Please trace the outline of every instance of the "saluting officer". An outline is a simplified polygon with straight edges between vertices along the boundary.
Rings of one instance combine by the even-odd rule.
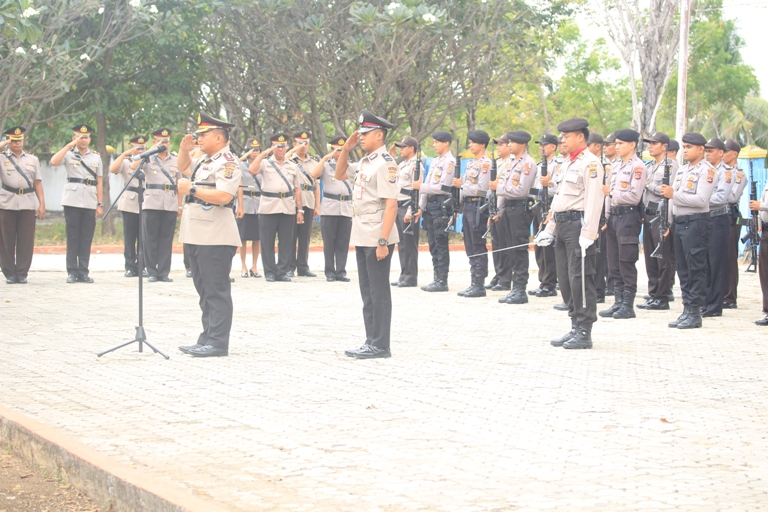
[[[321,159],[310,172],[314,179],[321,179],[323,187],[321,229],[323,239],[324,261],[324,273],[328,282],[349,282],[350,280],[346,275],[346,268],[352,225],[352,189],[355,179],[337,180],[335,176],[337,160],[346,141],[347,136],[337,136],[330,140],[332,151]],[[347,176],[354,177],[354,164],[349,164]]]
[[[120,197],[117,208],[121,213],[123,224],[125,272],[125,277],[137,277],[139,272],[138,265],[138,238],[140,226],[138,196],[139,198],[139,182],[137,178],[131,179],[134,172],[127,157],[138,155],[146,149],[146,137],[139,135],[130,139],[130,148],[123,152],[110,164],[109,171],[114,174],[121,174],[124,182],[128,187]]]
[[[300,171],[294,163],[286,159],[286,154],[288,135],[284,133],[276,133],[270,137],[271,147],[259,153],[249,166],[249,172],[254,175],[262,174],[262,195],[258,212],[260,223],[259,229],[261,241],[264,248],[262,252],[262,261],[265,271],[265,280],[269,282],[291,282],[289,275],[294,225],[312,221],[304,218],[305,212],[302,201]],[[278,236],[278,260],[275,264],[275,236]]]
[[[547,196],[550,203],[554,193],[548,188],[552,181],[552,176],[558,164],[558,158],[556,152],[558,141],[557,137],[551,134],[544,134],[536,143],[540,145],[542,160],[538,165],[537,180],[541,187],[539,195],[540,201],[534,209],[533,224],[533,230],[535,234],[542,228],[545,218],[543,211],[544,190],[547,189]],[[538,268],[539,288],[527,291],[529,295],[540,297],[556,296],[557,276],[554,246],[541,247],[537,245],[535,249],[535,256]],[[546,158],[547,176],[542,176],[543,166]]]
[[[573,118],[559,124],[557,128],[562,132],[563,147],[567,154],[563,167],[563,181],[552,203],[552,216],[545,230],[538,234],[535,241],[539,245],[549,245],[556,239],[556,256],[561,294],[568,307],[572,325],[571,331],[561,338],[550,341],[553,346],[569,349],[592,349],[591,331],[593,323],[597,320],[596,308],[595,273],[596,242],[598,235],[600,217],[604,202],[602,190],[603,167],[599,159],[587,150],[588,122],[580,118]],[[582,296],[582,285],[587,297]]]
[[[472,130],[468,132],[469,149],[475,158],[468,163],[462,178],[454,178],[452,182],[453,187],[460,188],[460,200],[463,216],[462,230],[466,254],[469,258],[471,283],[467,289],[458,293],[459,296],[471,298],[486,296],[484,281],[488,274],[487,241],[483,238],[489,219],[489,213],[487,208],[481,210],[485,202],[489,188],[491,160],[486,155],[487,146],[490,141],[488,133],[482,130]]]
[[[747,175],[738,166],[738,157],[741,150],[741,145],[733,139],[726,139],[723,160],[726,171],[732,172],[733,186],[728,201],[731,212],[728,245],[728,265],[723,305],[723,309],[737,309],[737,290],[739,279],[738,257],[739,241],[743,220],[739,208],[741,197],[748,183]]]
[[[355,181],[351,243],[356,246],[356,254],[366,336],[366,343],[358,348],[345,351],[346,356],[364,359],[391,357],[390,338],[392,307],[390,286],[388,282],[394,245],[398,240],[398,234],[394,227],[397,210],[397,199],[399,192],[397,181],[398,168],[393,158],[388,154],[385,142],[387,129],[394,128],[391,123],[364,110],[360,117],[361,127],[347,139],[339,156],[335,173],[336,180],[348,180],[348,153],[360,142],[361,147],[366,153],[358,165]]]
[[[450,150],[452,135],[446,131],[437,131],[432,134],[433,140],[433,148],[439,155],[432,160],[427,178],[420,186],[419,206],[424,225],[427,230],[429,247],[433,265],[433,281],[420,289],[430,292],[441,292],[449,290],[447,282],[450,263],[448,234],[446,230],[453,218],[453,207],[450,200],[451,196],[455,163],[455,159]]]
[[[399,238],[398,251],[401,272],[397,280],[391,283],[392,286],[405,287],[417,287],[418,275],[418,247],[420,234],[418,204],[413,203],[412,198],[413,190],[419,190],[424,174],[424,166],[420,165],[418,173],[419,179],[415,180],[416,167],[419,148],[419,143],[414,137],[406,136],[399,142],[394,144],[390,151],[390,155],[394,157],[393,150],[395,146],[399,149],[402,160],[398,166],[398,185],[400,192],[398,199],[398,212],[396,223]],[[403,232],[412,221],[412,229],[407,233]]]
[[[606,234],[607,258],[608,268],[614,282],[615,302],[611,307],[599,312],[600,316],[621,319],[635,318],[634,303],[637,287],[637,274],[636,263],[639,257],[639,241],[643,214],[641,210],[642,198],[646,182],[646,171],[644,163],[635,153],[640,136],[637,131],[629,129],[615,131],[617,155],[620,159],[612,168],[609,188],[610,208],[606,208],[607,229]]]
[[[247,278],[252,277],[257,278],[262,276],[257,270],[257,265],[260,249],[259,217],[258,212],[262,192],[261,185],[262,177],[258,175],[251,175],[248,171],[248,165],[244,161],[252,162],[260,151],[261,146],[257,139],[251,139],[248,143],[248,151],[240,158],[241,174],[241,185],[239,194],[242,198],[242,211],[237,219],[238,228],[242,244],[240,248],[241,270],[241,278]],[[247,249],[248,241],[251,241],[252,253],[252,262],[250,270],[246,264]]]
[[[178,168],[177,157],[169,152],[171,129],[161,128],[152,132],[153,140],[152,147],[165,146],[165,151],[151,156],[143,169],[146,176],[146,182],[142,207],[144,212],[143,241],[145,260],[149,282],[173,282],[169,276],[172,256],[172,249],[177,217],[181,216],[182,208],[182,198],[177,192],[177,180],[183,176]],[[130,167],[135,170],[141,162],[136,160]]]
[[[8,139],[0,141],[0,150],[7,148],[0,156],[0,182],[3,186],[0,190],[0,266],[8,284],[26,284],[33,256],[36,222],[36,218],[45,219],[45,202],[39,161],[37,157],[23,150],[25,128],[21,126],[13,126],[4,132]]]
[[[96,218],[103,214],[102,183],[103,168],[101,158],[98,153],[89,149],[91,138],[92,128],[84,123],[73,127],[74,133],[72,141],[51,157],[51,166],[65,165],[67,180],[61,202],[64,208],[66,228],[67,246],[66,264],[68,274],[67,283],[83,282],[90,283],[95,282],[89,275],[89,263],[91,246],[95,230]]]
[[[651,256],[660,242],[659,219],[661,203],[664,199],[660,192],[665,172],[665,168],[669,167],[669,183],[673,183],[679,167],[678,161],[666,157],[670,143],[670,138],[665,133],[657,132],[650,137],[643,140],[648,143],[648,151],[653,160],[646,165],[647,180],[644,195],[645,214],[643,228],[643,242],[644,256],[648,281],[648,293],[650,297],[645,303],[638,304],[638,308],[650,310],[669,310],[669,295],[675,270],[672,255],[673,239],[666,235],[661,258],[656,258]]]
[[[294,228],[293,241],[291,247],[291,259],[289,276],[316,277],[316,273],[309,271],[308,258],[313,219],[320,215],[320,196],[319,187],[310,173],[320,160],[309,154],[310,137],[308,132],[304,131],[294,134],[293,149],[288,152],[286,156],[294,163],[299,170],[300,185],[304,215],[304,221],[296,224]]]
[[[181,142],[178,160],[179,169],[191,170],[191,179],[182,178],[177,182],[178,192],[187,196],[182,215],[179,238],[181,242],[187,244],[195,288],[200,296],[203,330],[195,345],[178,347],[181,351],[197,357],[227,356],[233,315],[233,307],[229,274],[233,258],[240,243],[240,239],[233,209],[234,200],[239,188],[241,171],[237,158],[229,150],[229,130],[235,125],[201,113],[197,132],[203,156],[197,159],[190,159],[189,152],[194,144],[192,135],[186,134]],[[195,185],[201,182],[211,185]]]
[[[763,190],[760,200],[750,200],[749,205],[750,211],[759,211],[760,228],[761,226],[760,235],[758,269],[762,295],[762,311],[767,316],[754,322],[757,326],[768,326],[768,229],[765,228],[768,223],[768,180]]]
[[[684,156],[687,163],[680,168],[672,186],[662,186],[661,194],[670,200],[675,227],[672,232],[674,239],[676,257],[676,267],[682,293],[684,310],[678,319],[669,323],[669,327],[683,329],[702,327],[701,309],[706,300],[707,262],[707,249],[712,228],[712,220],[710,216],[710,199],[715,188],[716,170],[704,159],[706,139],[699,133],[687,133],[682,137]]]
[[[510,275],[506,275],[507,282],[499,273],[508,267],[509,251],[498,251],[503,247],[498,224],[495,220],[489,218],[489,225],[491,237],[492,258],[494,269],[494,276],[484,288],[494,291],[509,291],[511,288]],[[494,198],[493,192],[497,192],[499,183],[514,163],[514,158],[512,158],[511,142],[507,136],[508,132],[493,141],[497,144],[496,150],[497,156],[497,173],[496,180],[489,182],[489,191],[486,199],[491,202]],[[498,215],[493,218],[498,219]]]

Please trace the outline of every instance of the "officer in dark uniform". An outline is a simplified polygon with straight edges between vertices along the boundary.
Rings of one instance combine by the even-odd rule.
[[[733,139],[726,139],[725,144],[726,149],[723,158],[726,171],[732,172],[733,186],[728,200],[730,211],[730,223],[728,247],[728,266],[723,304],[723,309],[737,309],[737,290],[739,279],[738,256],[740,233],[744,223],[739,208],[740,200],[748,182],[748,178],[743,170],[738,167],[738,157],[741,150],[741,145]]]
[[[382,358],[390,357],[390,338],[392,307],[389,275],[394,244],[398,241],[397,231],[394,227],[397,214],[398,180],[398,168],[394,159],[388,154],[385,142],[387,130],[394,127],[391,123],[364,110],[360,117],[361,128],[348,138],[338,159],[335,174],[336,180],[347,180],[348,154],[359,142],[366,154],[358,164],[353,197],[353,221],[351,243],[355,245],[366,335],[366,342],[361,347],[345,351],[345,355],[361,359]]]
[[[139,221],[138,188],[139,184],[138,179],[134,178],[128,183],[134,172],[127,157],[137,155],[146,150],[146,137],[140,135],[130,139],[131,147],[116,158],[110,165],[109,171],[114,174],[121,174],[125,184],[129,185],[120,198],[117,208],[121,213],[123,223],[124,243],[125,277],[138,277],[138,266],[137,243],[140,226]]]
[[[684,156],[687,163],[679,169],[673,185],[660,187],[662,195],[670,200],[675,225],[673,232],[676,257],[676,267],[682,292],[684,311],[677,320],[669,323],[669,327],[683,329],[702,327],[701,309],[706,300],[707,260],[707,250],[712,223],[709,211],[709,202],[716,185],[716,170],[705,160],[704,146],[707,140],[699,133],[687,133],[682,137]]]
[[[229,274],[234,256],[241,242],[234,212],[232,207],[240,185],[241,170],[237,157],[229,151],[229,130],[235,125],[201,113],[197,132],[203,156],[198,159],[191,159],[189,153],[193,145],[192,135],[188,134],[182,139],[178,159],[179,168],[191,171],[191,179],[179,179],[177,185],[179,194],[188,195],[183,209],[179,239],[188,245],[194,285],[200,297],[203,329],[195,345],[178,347],[181,351],[197,357],[227,356],[233,313],[233,307]],[[200,182],[211,185],[205,186],[194,184]]]
[[[558,142],[557,137],[551,134],[544,134],[536,143],[540,145],[542,160],[538,165],[537,181],[541,186],[539,197],[539,202],[534,209],[533,224],[533,232],[537,234],[542,227],[544,218],[542,210],[543,206],[544,192],[551,180],[552,174],[558,164],[556,154]],[[556,296],[557,276],[554,246],[541,247],[537,245],[535,249],[535,256],[538,268],[539,288],[527,291],[529,295],[540,297]],[[543,178],[542,174],[544,162],[546,158],[547,176]],[[548,191],[547,197],[550,203],[552,198]]]

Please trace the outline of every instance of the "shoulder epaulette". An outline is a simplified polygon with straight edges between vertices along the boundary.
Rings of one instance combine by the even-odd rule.
[[[390,154],[389,156],[389,153],[384,152],[386,153],[382,153],[382,156],[385,161],[394,161],[394,160]]]

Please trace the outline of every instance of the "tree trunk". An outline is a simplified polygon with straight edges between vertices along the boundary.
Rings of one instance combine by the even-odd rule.
[[[107,129],[106,116],[102,111],[95,114],[96,122],[96,129],[97,133],[96,142],[97,149],[102,159],[103,174],[102,183],[104,209],[105,213],[111,205],[110,196],[109,172],[110,156],[107,152],[106,145],[106,133]],[[102,221],[101,229],[102,235],[115,233],[114,219],[116,212],[114,211]]]

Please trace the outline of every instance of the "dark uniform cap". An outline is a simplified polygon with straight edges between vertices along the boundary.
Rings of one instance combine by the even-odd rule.
[[[132,144],[141,145],[145,145],[147,141],[146,137],[142,135],[138,135],[130,139],[130,143]]]
[[[562,122],[557,126],[557,130],[561,132],[576,132],[581,131],[588,128],[589,124],[588,121],[582,118],[572,118]]]
[[[654,134],[647,138],[642,139],[646,142],[655,142],[665,144],[668,146],[670,142],[670,139],[668,135],[662,132],[655,132]]]
[[[468,132],[467,137],[469,141],[477,143],[486,145],[490,142],[490,138],[489,134],[485,131],[481,130],[472,130]]]
[[[602,144],[606,145],[611,144],[615,144],[616,140],[615,132],[613,132],[604,138],[604,143]]]
[[[704,144],[705,148],[712,148],[721,150],[725,151],[726,147],[722,140],[718,138],[712,138],[707,142]]]
[[[221,129],[228,130],[236,125],[234,123],[230,123],[222,120],[217,119],[201,111],[198,117],[198,130],[194,133],[203,133],[215,129]]]
[[[590,131],[587,141],[587,144],[592,144],[594,143],[601,144],[605,143],[603,138],[598,132]]]
[[[680,146],[677,140],[672,139],[667,147],[668,151],[679,151],[680,147]]]
[[[248,144],[248,147],[253,148],[257,148],[261,147],[260,142],[258,141],[259,140],[254,138],[250,140]]]
[[[707,142],[705,138],[701,134],[694,132],[690,132],[683,135],[682,140],[683,144],[691,144],[701,146],[705,146]]]
[[[24,139],[24,133],[26,132],[26,128],[19,126],[13,126],[5,131],[4,134],[8,136],[9,140],[14,141],[19,141]]]
[[[497,144],[508,144],[510,141],[506,133],[505,134],[498,138],[492,140]]]
[[[302,131],[298,132],[295,132],[293,136],[295,141],[309,141],[310,139],[310,133],[307,131]]]
[[[446,131],[437,131],[432,134],[432,138],[440,142],[446,142],[450,143],[453,139],[452,134]]]
[[[401,142],[398,142],[394,144],[397,147],[401,148],[407,146],[413,147],[414,149],[418,147],[418,141],[415,137],[407,136],[403,138]]]
[[[725,144],[726,151],[734,151],[738,153],[741,151],[741,145],[736,141],[732,139],[726,139]]]
[[[343,135],[342,136],[338,136],[331,139],[329,143],[332,147],[336,147],[340,148],[345,144],[348,137]]]
[[[280,132],[274,134],[270,137],[270,141],[272,145],[279,146],[286,146],[290,137],[288,134]]]
[[[537,144],[541,144],[544,145],[549,144],[553,144],[557,145],[558,143],[558,139],[555,135],[549,134],[544,134],[541,139],[536,141]]]
[[[525,131],[520,130],[516,131],[507,132],[506,137],[512,142],[518,143],[522,144],[527,143],[532,139],[531,135]]]
[[[156,138],[169,138],[172,132],[170,129],[165,128],[161,128],[152,132],[152,136]]]
[[[377,129],[381,129],[385,130],[393,128],[394,125],[385,119],[374,115],[366,110],[362,110],[359,119],[360,127],[358,130],[359,133],[365,133]]]
[[[77,125],[72,128],[74,132],[80,135],[90,135],[90,133],[94,131],[93,128],[86,124],[79,124],[81,125]]]
[[[625,142],[639,142],[640,137],[640,133],[634,130],[630,129],[624,129],[618,130],[614,133],[616,139]]]

